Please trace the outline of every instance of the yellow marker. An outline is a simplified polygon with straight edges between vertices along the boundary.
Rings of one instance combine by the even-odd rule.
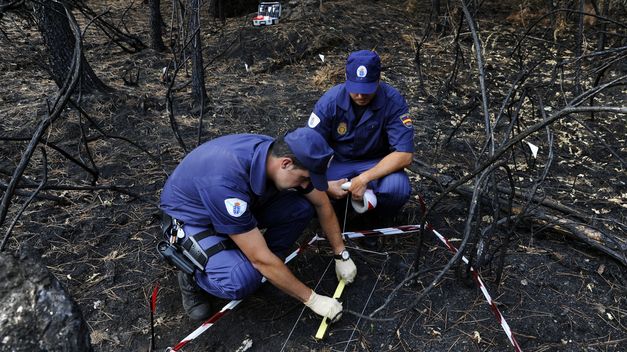
[[[327,318],[328,317],[324,317],[315,336],[316,339],[321,339],[323,338],[328,327]],[[332,297],[336,299],[340,297],[342,293],[345,286],[345,282],[342,278],[342,280],[340,280],[336,289]]]

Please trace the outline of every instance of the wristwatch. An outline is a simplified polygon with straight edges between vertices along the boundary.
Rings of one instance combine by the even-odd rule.
[[[345,249],[338,254],[335,254],[334,257],[336,259],[341,259],[342,261],[346,261],[350,259],[350,255],[348,251]]]

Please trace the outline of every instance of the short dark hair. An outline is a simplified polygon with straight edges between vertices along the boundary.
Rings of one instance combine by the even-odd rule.
[[[304,165],[301,163],[285,141],[283,135],[279,135],[270,147],[269,152],[275,157],[286,157],[291,159],[293,163],[295,168],[300,169],[306,169]]]

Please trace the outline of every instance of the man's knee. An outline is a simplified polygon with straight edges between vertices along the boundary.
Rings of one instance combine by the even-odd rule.
[[[312,204],[304,197],[300,197],[298,201],[293,204],[292,212],[290,215],[290,219],[307,223],[313,218],[314,214],[314,209]]]
[[[403,172],[396,172],[385,177],[381,182],[377,193],[378,203],[377,208],[383,206],[392,208],[396,210],[404,205],[408,200],[411,194],[411,185],[408,176]]]
[[[279,223],[271,224],[267,228],[264,237],[271,251],[280,256],[286,255],[286,252],[300,236],[313,217],[314,215],[314,209],[310,202],[303,197],[300,198],[304,201],[298,201],[291,204],[283,213]]]
[[[295,192],[288,192],[276,201],[257,209],[253,212],[258,222],[259,228],[269,228],[282,225],[288,223],[300,222],[304,223],[308,223],[314,215],[314,209],[311,203],[303,196]]]
[[[255,269],[250,261],[237,249],[231,250],[224,250],[211,257],[207,264],[204,272],[197,271],[195,274],[197,283],[202,289],[214,296],[225,299],[241,299],[251,294],[257,290],[261,284],[262,274]]]

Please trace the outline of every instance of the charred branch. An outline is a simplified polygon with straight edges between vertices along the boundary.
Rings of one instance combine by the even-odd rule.
[[[126,195],[130,197],[130,201],[137,199],[153,206],[158,207],[157,203],[147,197],[132,191],[130,187],[103,184],[103,185],[86,186],[80,185],[58,184],[46,184],[41,187],[41,190],[46,191],[110,191]],[[30,189],[38,187],[37,185],[32,182],[22,178],[17,189]],[[0,189],[8,189],[8,185],[0,184]]]
[[[193,33],[190,39],[191,45],[189,46],[192,66],[192,97],[194,109],[200,112],[201,117],[208,97],[206,93],[203,61],[202,52],[202,42],[200,33],[199,0],[189,0],[188,5],[190,11],[189,18],[189,33]]]
[[[42,189],[45,184],[46,184],[48,175],[47,171],[48,167],[47,162],[47,156],[44,148],[41,148],[41,150],[43,161],[43,173],[42,180],[39,185],[31,195],[22,205],[22,206],[15,216],[14,219],[8,228],[2,241],[0,245],[0,252],[4,251],[7,241],[13,229],[24,211],[37,196]]]
[[[113,24],[107,21],[103,18],[106,13],[98,14],[84,3],[81,1],[76,3],[77,8],[85,17],[93,22],[110,40],[110,42],[114,43],[124,51],[128,53],[136,53],[146,48],[146,46],[138,37],[128,33],[120,30],[120,23],[116,24]],[[133,4],[131,3],[124,12],[125,14]],[[120,21],[123,22],[123,15]]]
[[[531,211],[527,219],[529,221],[540,224],[545,227],[548,227],[557,232],[576,239],[606,254],[620,263],[624,266],[627,266],[627,242],[619,236],[610,236],[602,231],[590,225],[563,218],[548,214],[540,209]]]
[[[616,253],[624,255],[625,245],[620,235],[609,230],[599,228],[600,224],[592,225],[588,223],[594,220],[598,223],[602,222],[592,216],[562,204],[549,198],[535,195],[535,190],[541,182],[536,182],[529,193],[518,190],[510,190],[501,186],[497,187],[499,192],[507,197],[510,193],[515,194],[516,202],[511,204],[515,221],[506,227],[511,230],[517,227],[520,222],[534,222],[535,214],[540,214],[540,219],[551,219],[553,223],[563,222],[572,225],[561,228],[559,232],[576,231],[568,235],[589,244],[594,244],[594,248],[622,262],[625,260]],[[441,183],[443,179],[450,183],[449,177],[433,172],[422,167],[412,166],[411,171],[436,183]],[[471,187],[462,185],[454,189],[455,193],[467,198],[472,197],[473,191]],[[511,208],[507,200],[503,199],[498,202],[504,210]],[[591,238],[597,242],[588,242],[588,235],[592,230],[595,235]],[[620,224],[617,220],[609,218],[604,222],[615,224]],[[560,212],[560,215],[550,214],[551,210]],[[586,232],[581,232],[583,228],[591,229]],[[491,203],[485,198],[486,205]],[[546,220],[543,224],[550,224]],[[576,221],[572,218],[581,220]]]
[[[71,202],[65,197],[48,194],[44,194],[40,192],[33,197],[38,200],[50,201],[56,203],[60,205],[67,205]],[[26,198],[33,196],[33,192],[29,192],[21,189],[14,190],[14,195],[19,197]],[[0,189],[4,191],[8,188],[8,184],[0,182]]]
[[[84,163],[73,156],[66,151],[55,143],[47,140],[47,138],[42,138],[41,144],[42,144],[56,151],[64,157],[84,170],[94,177],[98,178],[97,177],[98,173],[97,170],[91,168]],[[23,138],[16,137],[0,137],[0,140],[9,141],[19,141],[23,142],[31,140],[25,137]]]
[[[80,31],[76,22],[67,9],[64,9],[67,15],[68,22],[72,32],[74,34],[73,53],[71,68],[71,75],[69,75],[59,91],[51,111],[45,115],[40,122],[25,152],[23,153],[20,161],[14,172],[0,204],[0,226],[4,224],[16,186],[28,165],[37,145],[48,128],[53,122],[61,116],[68,101],[79,81],[81,72],[82,46]]]

